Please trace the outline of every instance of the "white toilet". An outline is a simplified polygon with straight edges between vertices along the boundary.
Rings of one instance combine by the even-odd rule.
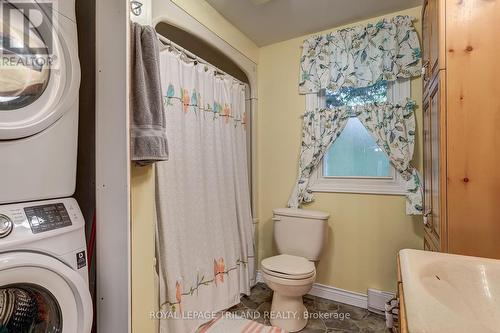
[[[274,237],[279,255],[264,259],[261,263],[262,276],[266,284],[274,291],[270,318],[271,324],[291,332],[298,332],[307,325],[307,311],[303,303],[302,296],[309,292],[315,280],[316,271],[314,262],[318,261],[322,249],[325,242],[326,233],[329,214],[323,212],[288,208],[273,210]]]

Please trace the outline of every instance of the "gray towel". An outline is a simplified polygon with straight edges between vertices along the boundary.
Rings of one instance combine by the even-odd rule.
[[[142,26],[136,23],[131,23],[131,39],[132,90],[130,94],[131,118],[131,159],[141,165],[147,165],[159,161],[168,160],[168,146],[166,134],[166,116],[164,111],[161,85],[159,51],[158,39],[154,28],[150,26]]]

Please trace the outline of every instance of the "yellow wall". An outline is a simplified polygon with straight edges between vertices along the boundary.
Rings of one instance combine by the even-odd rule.
[[[357,194],[315,193],[316,202],[303,208],[326,211],[331,214],[329,225],[329,239],[319,264],[317,282],[348,290],[364,293],[370,288],[392,291],[396,288],[396,254],[400,248],[423,248],[423,227],[421,218],[412,218],[405,215],[405,197],[397,196]],[[272,224],[272,208],[285,207],[296,177],[301,134],[301,119],[305,106],[305,97],[298,94],[298,89],[300,46],[308,35],[260,48],[258,73],[259,79],[259,120],[257,126],[258,135],[259,211],[258,248],[259,260],[274,254]],[[418,141],[416,148],[416,164],[421,168],[422,144],[422,116],[420,107],[417,111]],[[422,100],[421,79],[412,80],[412,97],[420,105]],[[420,17],[421,6],[413,9],[387,15],[389,17],[399,14],[405,14]],[[382,17],[378,17],[366,21],[358,22],[353,25],[376,21]],[[418,20],[415,24],[419,32],[421,24]],[[338,27],[329,30],[336,30],[343,27]]]
[[[149,313],[158,308],[158,297],[157,280],[154,266],[155,254],[155,200],[154,169],[152,166],[140,167],[132,165],[132,170],[131,189],[132,239],[132,332],[137,333],[152,333],[157,331],[155,324],[157,323],[149,318]]]
[[[132,175],[131,191],[132,219],[132,333],[150,333],[157,332],[156,326],[157,322],[149,319],[149,312],[158,309],[158,285],[157,276],[153,265],[155,254],[155,209],[154,170],[152,166],[140,167],[133,166],[131,171]],[[247,37],[237,29],[224,18],[204,0],[172,0],[176,4],[240,52],[256,63],[259,51],[257,46]]]

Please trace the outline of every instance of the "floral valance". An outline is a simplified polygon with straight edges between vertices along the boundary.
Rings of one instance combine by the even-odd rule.
[[[364,87],[375,84],[381,80],[393,81],[399,78],[409,78],[421,75],[421,51],[418,37],[412,23],[412,18],[408,16],[397,16],[391,19],[384,19],[375,24],[371,24],[340,30],[330,33],[309,38],[304,41],[300,65],[299,93],[303,94],[317,93],[322,89],[336,90],[341,87]]]

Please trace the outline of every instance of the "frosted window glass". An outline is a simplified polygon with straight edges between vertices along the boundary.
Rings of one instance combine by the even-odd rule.
[[[345,128],[339,137],[334,143],[325,156],[323,173],[325,177],[391,177],[391,170],[388,158],[367,130],[357,118],[350,118]]]
[[[377,144],[371,135],[357,118],[350,118],[345,128],[326,154],[323,160],[323,177],[391,177],[391,167],[387,156]],[[326,91],[326,103],[329,108],[344,105],[353,106],[376,102],[378,103],[387,101],[387,81],[382,81],[374,85],[364,88],[342,88],[334,92],[330,91]]]

